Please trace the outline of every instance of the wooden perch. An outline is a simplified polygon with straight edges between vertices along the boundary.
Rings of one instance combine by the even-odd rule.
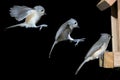
[[[116,0],[101,0],[97,5],[98,8],[102,11],[108,8],[114,4]]]
[[[105,52],[103,56],[104,57],[99,59],[99,63],[100,67],[109,68],[113,68],[114,66],[114,56],[112,52]]]
[[[115,52],[114,55],[114,67],[120,67],[120,52]]]
[[[104,68],[113,68],[114,66],[114,54],[111,52],[106,52],[104,55],[104,63],[103,64]]]
[[[105,52],[103,57],[103,61],[102,59],[99,59],[99,61],[100,63],[99,62],[100,67],[109,68],[120,67],[120,52],[113,52],[115,53],[111,52]]]

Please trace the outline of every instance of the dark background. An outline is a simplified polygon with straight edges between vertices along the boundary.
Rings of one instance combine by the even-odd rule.
[[[1,67],[1,75],[5,80],[6,78],[13,79],[30,79],[37,80],[35,79],[45,80],[49,79],[50,80],[59,80],[57,79],[64,80],[88,80],[86,79],[93,80],[119,80],[120,78],[119,73],[120,75],[120,70],[117,68],[112,69],[108,69],[100,68],[98,64],[98,60],[94,60],[89,62],[85,64],[79,72],[75,77],[75,72],[84,59],[84,57],[89,49],[99,38],[101,33],[107,33],[111,34],[110,12],[110,8],[104,11],[100,11],[96,6],[99,1],[100,0],[62,0],[9,0],[3,0],[1,3],[0,7],[1,12],[0,13],[1,17],[0,22],[0,51],[1,51],[0,55],[1,63],[0,61]],[[31,7],[33,7],[37,5],[41,5],[45,8],[47,15],[42,17],[40,21],[36,25],[43,24],[43,23],[48,24],[48,28],[43,28],[40,32],[39,29],[29,29],[18,27],[5,30],[6,27],[19,23],[14,18],[10,17],[9,12],[10,7],[13,7],[13,5],[23,5]],[[78,29],[74,29],[71,35],[74,38],[86,38],[85,42],[79,43],[80,44],[76,47],[75,47],[73,42],[65,41],[61,42],[54,47],[52,54],[51,59],[48,58],[48,55],[53,42],[54,42],[54,39],[56,32],[60,26],[62,24],[70,18],[73,18],[77,20],[79,24],[80,28]],[[107,50],[111,51],[112,49],[111,40],[110,43]]]

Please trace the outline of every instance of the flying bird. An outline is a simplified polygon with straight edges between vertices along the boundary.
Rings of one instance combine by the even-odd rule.
[[[73,39],[70,35],[72,32],[74,28],[79,28],[78,23],[75,19],[71,18],[70,19],[61,25],[56,34],[54,43],[53,44],[49,53],[49,59],[51,57],[51,53],[53,49],[56,44],[62,41],[69,40],[75,42],[76,42],[75,46],[78,45],[79,42],[83,42],[85,38],[77,39]]]
[[[47,27],[47,24],[42,24],[38,26],[36,26],[36,23],[40,20],[42,16],[46,14],[45,11],[44,7],[43,7],[40,5],[36,6],[33,8],[32,8],[25,6],[20,6],[16,5],[11,8],[10,9],[10,16],[15,18],[17,21],[21,21],[25,19],[26,20],[22,23],[14,25],[7,27],[7,29],[10,28],[17,27],[17,26],[29,28],[31,27],[34,28],[39,28],[41,31],[42,27]]]
[[[84,60],[80,66],[78,68],[75,74],[76,76],[77,74],[84,64],[89,61],[100,58],[101,57],[102,57],[108,46],[109,42],[111,38],[111,36],[110,35],[106,33],[102,33],[101,36],[97,42],[95,43],[94,44],[90,49],[86,55]]]

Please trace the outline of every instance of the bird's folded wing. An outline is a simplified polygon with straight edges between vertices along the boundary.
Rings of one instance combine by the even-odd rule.
[[[32,10],[33,9],[26,6],[12,6],[14,7],[10,8],[10,13],[11,17],[15,17],[16,20],[19,21],[23,20],[25,18],[31,13]]]
[[[85,55],[85,59],[86,59],[91,56],[102,47],[103,43],[96,42],[91,48],[88,52],[86,56]]]
[[[59,36],[63,33],[66,28],[66,27],[70,27],[66,24],[68,23],[63,23],[65,24],[62,24],[60,28],[58,30],[55,37],[55,40],[57,40]]]

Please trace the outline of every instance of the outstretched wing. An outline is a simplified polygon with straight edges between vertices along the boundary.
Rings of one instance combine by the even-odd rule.
[[[30,13],[32,9],[33,8],[30,8],[26,6],[18,6],[16,5],[11,8],[10,9],[10,13],[11,17],[16,17],[14,18],[18,21],[20,21],[27,17]]]

